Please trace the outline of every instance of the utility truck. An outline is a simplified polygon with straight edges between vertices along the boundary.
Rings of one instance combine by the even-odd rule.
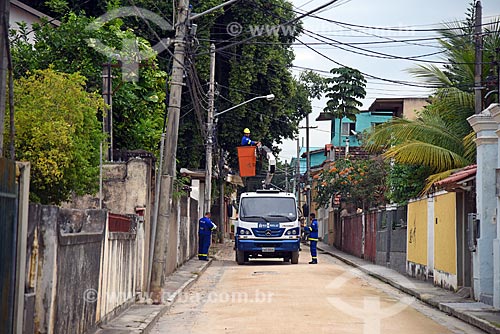
[[[235,225],[235,252],[236,262],[240,265],[248,262],[250,258],[254,259],[261,258],[283,258],[285,262],[290,262],[297,265],[299,258],[300,236],[300,228],[296,200],[293,194],[276,190],[270,190],[264,189],[251,192],[242,193],[240,197],[238,220]]]

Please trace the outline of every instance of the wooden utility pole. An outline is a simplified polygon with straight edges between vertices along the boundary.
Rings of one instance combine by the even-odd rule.
[[[164,152],[164,159],[161,167],[159,199],[159,213],[156,230],[150,288],[152,301],[157,304],[162,302],[162,297],[163,277],[166,261],[166,249],[167,243],[166,239],[171,219],[175,219],[175,217],[171,217],[173,188],[176,171],[176,155],[182,91],[184,80],[185,45],[189,8],[189,0],[179,0],[174,46],[174,55],[168,110],[168,120],[166,132],[166,142]]]
[[[474,77],[475,85],[474,83],[475,101],[475,113],[477,114],[481,113],[482,109],[482,61],[483,63],[482,54],[482,9],[481,2],[477,1],[475,5],[475,73]]]
[[[210,77],[208,97],[208,101],[209,107],[208,106],[207,129],[206,154],[205,179],[204,212],[210,212],[211,200],[212,170],[213,160],[212,156],[213,152],[214,108],[215,86],[215,45],[212,43],[210,47]]]
[[[6,104],[6,81],[8,69],[7,52],[8,32],[9,20],[9,16],[10,0],[2,0],[0,3],[0,157],[4,157],[4,138],[5,126]]]

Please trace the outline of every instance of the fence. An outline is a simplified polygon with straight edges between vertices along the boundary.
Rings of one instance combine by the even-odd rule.
[[[30,287],[25,287],[26,261],[26,239],[28,224],[28,207],[30,172],[30,164],[25,162],[16,162],[0,157],[0,285],[0,294],[2,302],[0,304],[0,333],[20,333],[31,328],[23,328],[23,318],[29,317],[29,306],[25,311],[25,297],[28,298],[25,292]]]
[[[17,228],[18,224],[17,210],[16,163],[0,157],[0,259],[1,263],[0,268],[0,284],[2,300],[0,304],[0,321],[6,333],[13,333],[14,324],[15,286]]]
[[[405,274],[406,270],[406,243],[407,235],[406,231],[407,209],[406,205],[401,207],[390,207],[380,210],[372,210],[358,214],[348,215],[334,221],[334,245],[339,249],[345,252],[367,260],[377,264],[387,266]]]

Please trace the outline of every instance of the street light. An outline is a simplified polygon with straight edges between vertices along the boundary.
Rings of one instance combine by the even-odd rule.
[[[275,95],[273,94],[267,94],[269,95],[262,96],[258,96],[251,99],[243,102],[239,104],[229,108],[221,112],[213,114],[214,118],[219,116],[227,112],[243,105],[258,99],[265,99],[268,101],[272,101],[275,97]]]
[[[213,132],[213,122],[215,118],[227,112],[258,99],[266,99],[267,101],[271,101],[275,98],[275,94],[269,94],[267,95],[254,97],[237,105],[231,107],[221,112],[217,113],[213,113],[213,108],[209,109],[207,125],[208,134],[207,135],[206,158],[205,181],[205,190],[204,207],[204,211],[206,212],[210,211],[211,195],[211,189],[212,167],[212,154]]]

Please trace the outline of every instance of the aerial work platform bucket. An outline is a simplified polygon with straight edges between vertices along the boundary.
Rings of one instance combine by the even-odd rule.
[[[256,146],[237,146],[238,151],[239,169],[241,177],[250,177],[256,175]]]

